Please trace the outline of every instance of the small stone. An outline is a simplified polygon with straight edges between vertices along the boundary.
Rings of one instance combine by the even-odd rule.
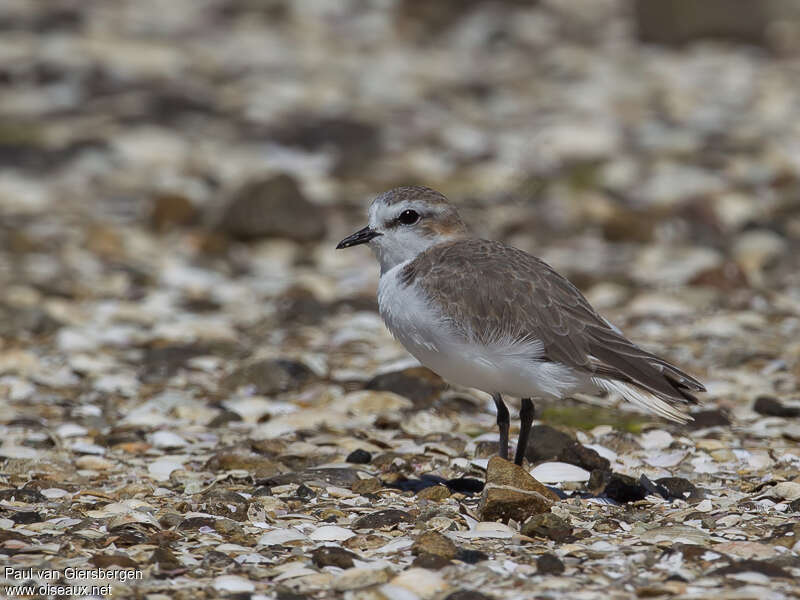
[[[636,0],[633,4],[633,16],[639,39],[644,42],[676,46],[680,46],[692,41],[713,38],[747,43],[754,45],[762,45],[767,41],[768,25],[770,13],[766,5],[759,3],[742,3],[737,0],[710,0],[698,3],[692,0]]]
[[[506,523],[511,519],[521,522],[533,515],[549,511],[552,504],[559,499],[557,495],[535,479],[520,466],[496,456],[489,460],[487,471],[487,482],[482,493],[479,509],[482,521],[501,521]]]
[[[451,495],[449,488],[443,485],[437,485],[424,488],[417,493],[417,497],[420,499],[424,499],[438,502],[449,498]]]
[[[354,564],[354,560],[360,558],[356,554],[340,547],[328,546],[324,546],[314,550],[311,555],[312,560],[315,565],[320,568],[328,566],[333,566],[345,569],[351,568]]]
[[[497,456],[493,456],[489,461],[487,468],[486,483],[502,486],[508,486],[522,490],[536,492],[556,503],[559,499],[558,495],[538,481],[523,468],[509,461],[503,459]]]
[[[603,457],[594,449],[588,448],[577,442],[572,442],[561,451],[557,457],[559,461],[578,466],[589,471],[597,469],[604,470],[610,470],[610,463],[608,459]]]
[[[370,586],[385,583],[389,580],[389,572],[385,569],[380,569],[361,567],[349,568],[343,572],[334,580],[333,585],[334,589],[338,591],[345,591],[359,589]]]
[[[352,525],[352,529],[378,529],[391,528],[401,523],[413,523],[413,517],[407,512],[396,509],[386,509],[369,514],[359,518]]]
[[[350,453],[346,458],[346,462],[350,463],[359,464],[366,464],[370,463],[372,459],[372,455],[367,451],[359,448]]]
[[[521,531],[522,535],[530,537],[544,537],[557,542],[563,542],[572,534],[572,527],[568,521],[550,512],[546,512],[541,514],[535,515],[526,521],[522,526]]]
[[[338,176],[363,173],[363,168],[381,154],[382,146],[381,129],[376,125],[367,121],[355,119],[345,115],[327,115],[304,111],[300,111],[289,116],[270,132],[270,137],[280,144],[317,152],[321,150],[333,151],[334,160],[333,173]]]
[[[618,502],[624,503],[633,502],[644,499],[649,493],[647,489],[638,481],[632,477],[615,473],[612,473],[609,478],[604,491],[605,496]]]
[[[444,557],[449,560],[455,558],[458,552],[458,548],[452,540],[440,533],[435,531],[429,531],[418,536],[411,549],[413,554],[417,555],[428,554]]]
[[[669,499],[677,498],[685,500],[699,498],[700,494],[699,490],[688,480],[680,477],[665,477],[656,480],[656,483],[661,485],[668,491]]]
[[[467,564],[476,564],[483,561],[489,560],[489,555],[483,551],[468,549],[460,549],[457,555],[456,559]]]
[[[537,492],[531,491],[525,491],[513,488],[503,487],[488,483],[482,494],[479,509],[481,519],[485,521],[501,521],[505,523],[512,519],[520,522],[533,515],[549,511],[552,505],[552,501]]]
[[[150,564],[154,564],[158,565],[159,570],[168,572],[180,569],[184,566],[174,553],[168,547],[159,547],[154,551],[149,560]],[[117,563],[121,566],[129,568],[136,568],[136,565],[128,565]],[[105,565],[95,563],[95,566],[102,567]]]
[[[547,553],[539,556],[537,559],[537,574],[548,575],[561,575],[565,569],[563,562],[558,557],[551,553]]]
[[[713,576],[728,575],[734,575],[747,572],[752,572],[761,574],[771,578],[784,578],[791,579],[792,575],[784,569],[772,562],[752,559],[747,559],[732,563],[724,567],[712,571],[709,575]]]
[[[414,408],[421,409],[430,407],[440,397],[442,392],[448,388],[443,379],[425,367],[412,367],[402,370],[378,375],[367,383],[366,389],[393,392],[412,401]]]
[[[451,561],[445,557],[432,554],[423,553],[423,554],[418,555],[412,563],[412,567],[434,570],[439,570],[451,564]]]
[[[281,174],[273,177],[249,181],[233,192],[231,199],[225,209],[218,226],[220,230],[234,237],[245,240],[267,237],[282,237],[301,242],[318,240],[325,236],[326,230],[326,219],[321,218],[320,209],[307,200],[295,179],[285,174]]]
[[[256,478],[270,477],[287,468],[282,465],[263,456],[254,453],[247,450],[233,450],[229,451],[221,451],[210,458],[205,465],[205,469],[214,472],[223,471],[242,470],[246,471]]]
[[[220,385],[226,389],[232,391],[245,386],[251,387],[255,393],[267,396],[290,391],[296,391],[314,379],[314,373],[305,365],[296,361],[284,359],[266,359],[257,361],[241,367],[223,379]]]
[[[350,489],[356,482],[361,481],[358,470],[340,467],[333,467],[331,468],[313,468],[276,475],[260,481],[259,484],[264,486],[273,487],[292,483],[300,485],[309,481],[318,480],[330,485]]]
[[[176,194],[165,194],[154,197],[150,217],[153,228],[160,231],[166,230],[174,226],[181,226],[190,225],[198,219],[198,211],[189,199],[184,196]]]
[[[691,413],[693,420],[687,423],[686,426],[694,430],[720,426],[726,427],[731,425],[730,418],[720,409],[714,409],[710,410],[700,411]]]
[[[794,418],[800,416],[800,408],[787,406],[782,403],[776,398],[768,396],[760,396],[754,401],[753,410],[757,413],[768,416],[772,416],[788,418]]]
[[[525,456],[529,462],[534,463],[555,459],[569,446],[576,442],[573,438],[567,434],[547,425],[535,425],[531,430],[529,441],[526,449]]]
[[[367,478],[365,479],[360,479],[353,483],[351,490],[355,493],[363,495],[374,493],[383,488],[382,482],[376,478]]]

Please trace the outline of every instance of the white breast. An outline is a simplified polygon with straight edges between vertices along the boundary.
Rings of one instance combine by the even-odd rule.
[[[503,393],[519,397],[543,397],[560,398],[583,386],[580,378],[569,367],[536,359],[544,353],[540,340],[505,340],[501,338],[489,345],[478,342],[463,333],[464,328],[455,329],[432,303],[428,301],[418,286],[401,284],[398,278],[407,261],[385,272],[381,277],[378,290],[379,311],[387,327],[396,339],[420,362],[450,382],[492,393]]]

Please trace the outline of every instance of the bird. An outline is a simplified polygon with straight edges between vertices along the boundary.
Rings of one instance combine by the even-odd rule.
[[[368,243],[379,263],[378,305],[381,317],[392,335],[422,364],[450,382],[489,393],[495,404],[500,435],[498,455],[508,461],[510,415],[502,396],[520,397],[520,427],[514,460],[518,466],[523,464],[534,417],[534,399],[556,401],[581,393],[615,393],[634,404],[680,424],[692,419],[685,409],[698,401],[695,393],[707,391],[703,384],[671,363],[635,344],[590,305],[578,288],[541,259],[505,243],[473,237],[458,212],[443,194],[425,186],[403,186],[381,193],[373,199],[368,210],[368,225],[337,243],[338,250]]]

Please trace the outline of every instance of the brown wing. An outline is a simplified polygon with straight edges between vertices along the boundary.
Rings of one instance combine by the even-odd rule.
[[[499,242],[473,239],[444,243],[430,248],[404,268],[403,282],[415,281],[446,314],[453,315],[452,324],[468,338],[485,343],[500,340],[540,339],[544,346],[544,359],[565,364],[591,375],[631,383],[668,401],[697,402],[691,392],[706,391],[701,383],[659,357],[640,348],[626,338],[595,311],[577,288],[543,261],[527,253]]]

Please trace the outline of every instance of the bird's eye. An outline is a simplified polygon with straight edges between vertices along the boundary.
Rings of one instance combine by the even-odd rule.
[[[398,221],[402,224],[406,225],[410,225],[415,223],[419,220],[420,216],[416,211],[412,210],[404,210],[398,217]]]

